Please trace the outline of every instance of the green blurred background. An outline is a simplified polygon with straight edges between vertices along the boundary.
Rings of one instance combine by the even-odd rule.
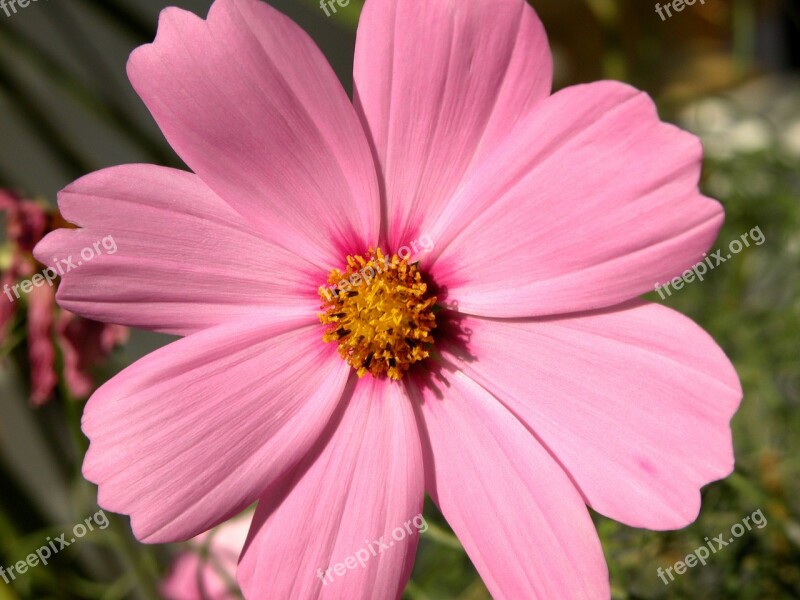
[[[552,40],[558,87],[605,78],[623,79],[655,97],[663,117],[701,135],[707,152],[703,190],[724,203],[728,218],[715,248],[726,248],[729,242],[758,227],[767,241],[750,248],[662,302],[694,318],[715,337],[736,365],[745,389],[744,402],[733,423],[738,467],[730,478],[706,487],[699,521],[682,531],[658,533],[636,530],[596,516],[611,574],[614,599],[707,598],[776,599],[800,598],[800,405],[800,298],[800,3],[796,1],[705,0],[662,22],[651,0],[533,0]],[[0,11],[0,186],[53,203],[56,191],[77,177],[106,166],[138,161],[182,167],[126,81],[124,64],[131,49],[153,39],[159,10],[171,4],[205,15],[211,0],[40,0],[9,18]],[[78,428],[81,406],[60,396],[42,409],[29,408],[25,360],[9,349],[0,351],[0,565],[12,565],[44,542],[97,511],[95,490],[79,476],[85,442]],[[0,600],[23,598],[158,598],[157,586],[178,547],[145,547],[132,540],[126,518],[114,517],[109,528],[98,531],[8,586],[0,580]],[[490,598],[471,563],[433,506],[425,506],[431,529],[423,535],[407,599]],[[272,5],[292,16],[314,37],[350,90],[354,38],[361,2],[355,0],[328,19],[314,0],[269,0]],[[657,568],[666,568],[760,508],[769,523],[753,530],[668,585],[658,579]],[[111,364],[98,377],[100,381],[170,338],[135,332],[130,343],[114,354]]]

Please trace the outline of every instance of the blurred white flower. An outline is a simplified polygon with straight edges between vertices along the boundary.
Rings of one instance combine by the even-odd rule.
[[[800,120],[798,120],[788,126],[783,132],[781,136],[781,143],[782,149],[792,156],[800,157]]]

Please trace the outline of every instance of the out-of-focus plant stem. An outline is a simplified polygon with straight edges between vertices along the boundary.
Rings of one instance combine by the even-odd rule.
[[[117,552],[120,558],[126,566],[136,577],[137,586],[142,598],[149,600],[162,600],[158,589],[157,576],[154,570],[147,567],[144,562],[145,557],[140,547],[127,535],[126,526],[121,519],[115,515],[107,515],[111,524],[109,528],[113,541],[113,547]]]
[[[732,9],[733,27],[733,56],[741,68],[746,69],[752,68],[755,52],[756,23],[755,14],[755,4],[749,0],[734,0]]]
[[[586,0],[586,4],[594,15],[601,27],[606,41],[606,51],[603,57],[603,67],[606,78],[624,81],[628,79],[628,72],[627,65],[624,55],[619,46],[619,11],[617,3],[613,0]]]

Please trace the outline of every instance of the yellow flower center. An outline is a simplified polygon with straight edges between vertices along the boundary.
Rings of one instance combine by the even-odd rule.
[[[323,302],[320,320],[326,326],[323,341],[338,343],[339,354],[363,377],[368,371],[375,377],[387,376],[400,381],[412,364],[428,357],[434,340],[431,332],[437,326],[433,309],[437,298],[428,295],[428,288],[416,265],[395,255],[389,258],[379,248],[364,255],[348,256],[345,273],[336,268],[329,273],[328,286],[320,287],[319,294]]]

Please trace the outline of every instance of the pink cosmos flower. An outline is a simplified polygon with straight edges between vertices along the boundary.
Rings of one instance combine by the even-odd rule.
[[[14,315],[23,306],[26,310],[26,332],[31,386],[30,401],[33,406],[41,406],[51,399],[59,380],[56,370],[57,346],[62,350],[63,374],[66,387],[73,397],[86,399],[95,388],[92,371],[114,348],[127,340],[128,330],[124,327],[89,321],[56,306],[54,289],[49,285],[31,286],[29,294],[13,287],[23,280],[30,280],[42,267],[31,254],[36,244],[59,218],[37,202],[23,199],[6,191],[0,190],[0,214],[4,214],[7,245],[0,271],[0,349],[6,344]]]
[[[425,491],[437,503],[496,599],[609,597],[609,573],[586,506],[628,525],[661,530],[683,527],[698,515],[701,486],[731,473],[733,458],[729,421],[742,397],[737,375],[725,355],[701,328],[670,309],[635,299],[699,261],[722,225],[722,207],[697,191],[703,150],[696,138],[660,121],[648,96],[616,81],[576,86],[551,95],[552,61],[542,24],[523,0],[366,0],[358,31],[352,104],[313,41],[290,20],[259,0],[216,0],[206,21],[176,8],[162,12],[156,41],[133,52],[128,65],[129,78],[190,173],[141,164],[96,172],[68,186],[58,198],[64,216],[82,229],[53,232],[36,250],[40,259],[73,252],[100,236],[113,234],[120,252],[67,275],[58,293],[61,305],[86,317],[186,336],[137,362],[93,395],[82,425],[91,442],[83,473],[98,486],[101,507],[130,515],[136,536],[147,543],[189,539],[259,502],[237,572],[246,598],[399,598],[412,567],[417,537],[410,536],[328,583],[317,576],[420,513]],[[436,246],[416,263],[395,254],[425,234]]]
[[[190,548],[177,557],[161,587],[161,594],[167,600],[238,600],[241,596],[237,593],[235,584],[237,563],[241,550],[245,543],[252,519],[252,513],[245,513],[189,541]]]

